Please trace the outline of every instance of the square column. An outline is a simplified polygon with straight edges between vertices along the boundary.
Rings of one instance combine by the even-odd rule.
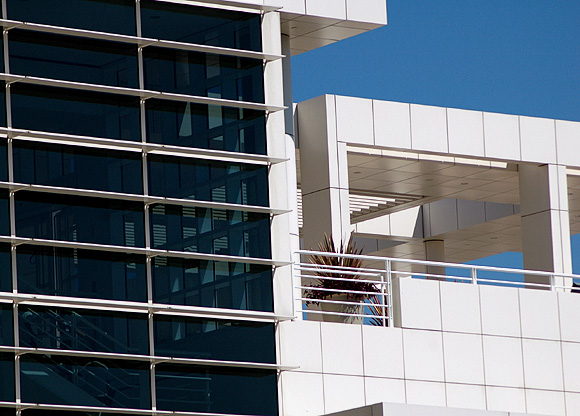
[[[572,268],[569,221],[566,167],[561,165],[535,165],[519,164],[519,176],[521,215],[522,241],[524,264],[524,269],[565,273],[572,273]],[[536,276],[526,276],[526,282],[535,283],[549,283],[549,279]],[[571,280],[556,277],[555,284],[560,285],[571,286]]]

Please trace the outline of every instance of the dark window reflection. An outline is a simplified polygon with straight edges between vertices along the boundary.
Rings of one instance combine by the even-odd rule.
[[[142,174],[141,157],[140,153],[115,151],[107,149],[86,148],[74,146],[53,145],[22,141],[15,142],[13,147],[14,161],[14,174],[16,182],[74,188],[138,194],[142,194]]]
[[[11,304],[0,304],[0,345],[5,346],[14,346],[13,323],[13,318],[12,309],[13,309]]]
[[[7,19],[90,30],[131,35],[136,35],[135,12],[135,0],[77,0],[73,1],[67,0],[7,0]]]
[[[156,383],[157,405],[160,410],[244,414],[273,416],[278,414],[276,372],[267,370],[253,370],[238,368],[234,369],[186,366],[174,366],[161,364],[156,367]]]
[[[2,407],[1,409],[0,407],[0,416],[16,416],[17,414],[15,408],[6,407]],[[27,414],[24,412],[22,412],[22,414]]]
[[[148,355],[148,338],[147,315],[100,311],[76,310],[51,307],[41,307],[21,306],[19,310],[19,325],[20,345],[26,347],[87,351],[93,351]]]
[[[58,88],[15,84],[11,87],[13,127],[41,131],[135,141],[140,141],[139,98],[85,91],[80,91]]]
[[[133,363],[125,361],[96,358],[75,358],[52,355],[26,355],[21,358],[21,389],[23,402],[71,405],[145,409],[150,408],[149,363]]]
[[[151,231],[153,243],[153,247],[163,249],[238,256],[270,258],[269,222],[269,215],[240,211],[164,205],[153,205],[151,211]]]
[[[21,412],[21,416],[106,416],[126,416],[127,414],[114,413],[90,412],[82,411],[84,412],[78,412],[58,410],[49,410],[41,409],[43,410],[31,409],[26,409]],[[14,411],[11,415],[14,415]],[[3,416],[1,412],[0,415]]]
[[[9,244],[0,244],[0,292],[8,292],[12,291],[12,283],[11,262],[11,258],[10,251],[11,253],[11,248]]]
[[[16,74],[34,76],[39,77],[122,87],[138,88],[137,46],[129,44],[96,40],[14,29],[9,32],[10,72]]]
[[[8,199],[9,195],[9,191],[5,189],[0,189],[0,235],[9,236],[10,234],[10,227],[9,206],[9,201]]]
[[[13,354],[5,353],[0,353],[0,373],[2,376],[0,379],[0,401],[10,402],[14,402],[15,398],[14,356]],[[12,415],[16,415],[13,409],[12,411]],[[5,414],[9,414],[9,410],[8,412],[7,409]]]
[[[17,263],[18,285],[19,292],[26,293],[35,293],[48,295],[146,302],[146,279],[145,256],[131,255],[123,253],[102,252],[76,249],[21,245],[17,250]]]
[[[154,286],[154,301],[159,303],[220,308],[265,311],[269,312],[273,311],[272,291],[272,272],[271,267],[251,264],[205,261],[162,257],[156,257],[151,260]]]
[[[6,139],[0,138],[0,181],[7,181],[8,179],[8,173],[7,152],[7,143]]]
[[[240,109],[210,105],[206,105],[150,99],[146,101],[147,127],[147,136],[149,142],[162,144],[238,152],[262,154],[266,154],[265,121],[265,116],[263,111]]]
[[[263,60],[228,56],[222,56],[197,52],[192,52],[150,47],[144,49],[145,77],[145,88],[168,92],[254,102],[264,102],[263,81]]]
[[[274,324],[268,323],[258,323],[239,321],[211,320],[166,316],[156,316],[154,324],[155,334],[155,355],[164,356],[236,361],[275,363]]]
[[[249,205],[268,206],[268,195],[267,166],[228,163],[216,161],[209,162],[196,159],[154,155],[148,156],[149,190],[151,195],[168,197],[193,199],[206,201],[230,203]]]
[[[125,201],[41,193],[37,192],[16,192],[15,197],[16,235],[23,237],[102,244],[138,247],[144,247],[144,226],[143,203]]]
[[[150,0],[141,0],[142,28],[143,36],[148,37],[190,43],[202,44],[255,51],[261,51],[261,15],[256,13],[247,13],[202,7],[196,7],[180,4],[175,4]]]

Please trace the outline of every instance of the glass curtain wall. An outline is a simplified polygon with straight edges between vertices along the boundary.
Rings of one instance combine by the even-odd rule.
[[[0,415],[53,416],[120,415],[164,411],[277,416],[277,375],[270,233],[270,217],[266,136],[266,114],[260,14],[150,0],[2,0],[5,19],[30,24],[6,26],[1,42],[0,69],[8,81],[0,84],[0,312]]]

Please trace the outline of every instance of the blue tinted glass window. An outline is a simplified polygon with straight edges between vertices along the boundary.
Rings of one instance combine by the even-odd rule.
[[[100,358],[76,358],[52,355],[26,355],[21,358],[21,389],[23,402],[54,404],[126,408],[150,408],[149,363],[134,363],[118,360],[114,361]]]
[[[17,249],[17,261],[18,291],[24,293],[35,293],[48,295],[144,302],[147,300],[146,293],[146,278],[145,257],[127,254],[76,249],[21,245]]]
[[[162,257],[154,257],[152,263],[154,301],[158,303],[233,309],[265,311],[269,312],[273,311],[272,290],[272,267],[252,264],[205,261]]]
[[[0,235],[10,236],[10,227],[9,206],[9,201],[8,199],[9,195],[9,191],[5,189],[0,189]]]
[[[270,258],[269,215],[239,211],[165,205],[153,205],[151,211],[151,233],[153,237],[153,247],[163,249],[227,255]]]
[[[13,20],[90,30],[131,35],[136,35],[135,12],[135,0],[77,0],[73,1],[67,0],[7,0],[7,18]]]
[[[180,51],[163,48],[148,47],[144,49],[145,79],[145,88],[148,89],[168,92],[254,102],[264,102],[263,79],[263,60],[228,56],[222,56],[197,52]]]
[[[15,182],[75,188],[138,194],[142,193],[142,176],[141,155],[137,153],[73,146],[53,145],[34,142],[19,141],[13,144],[14,174]]]
[[[0,307],[0,345],[5,346],[13,346],[14,344],[13,325],[12,304],[2,304]]]
[[[6,139],[4,139],[0,138],[0,181],[7,181],[8,179],[8,170],[7,165],[8,167],[7,158],[7,143]]]
[[[149,191],[151,195],[168,197],[193,199],[206,201],[232,203],[248,205],[268,206],[268,191],[267,166],[228,163],[215,161],[209,162],[196,159],[151,155],[148,157],[149,185]]]
[[[273,416],[278,414],[276,371],[260,370],[252,370],[240,368],[235,369],[186,366],[175,366],[159,364],[156,368],[156,383],[157,405],[158,409],[164,410],[234,414],[264,415]]]
[[[237,321],[211,320],[157,315],[155,319],[154,326],[156,355],[164,356],[220,360],[275,363],[274,324]]]
[[[190,43],[202,44],[254,51],[261,51],[261,30],[260,26],[261,18],[260,14],[254,13],[245,13],[220,9],[213,9],[206,7],[194,7],[187,5],[149,0],[141,0],[142,30],[143,36],[148,37]]]
[[[21,306],[19,310],[19,326],[20,346],[38,348],[135,354],[147,355],[149,350],[148,345],[148,327],[146,314],[134,314],[100,311],[75,310],[51,307],[43,307]]]
[[[143,204],[136,202],[39,193],[35,192],[16,192],[15,200],[16,234],[22,237],[29,237],[43,239],[138,247],[144,247],[144,225]]]
[[[135,141],[140,141],[140,131],[139,98],[116,95],[39,86],[14,84],[11,88],[13,127],[41,131]]]
[[[0,292],[8,292],[12,291],[12,285],[11,262],[11,256],[10,254],[11,248],[9,244],[0,244]]]
[[[222,150],[238,152],[262,154],[266,154],[265,116],[263,111],[240,109],[210,105],[206,105],[150,99],[146,101],[147,129],[148,141],[154,143],[199,148]]]
[[[0,401],[8,401],[13,402],[15,399],[14,358],[13,354],[4,353],[0,353],[0,374],[4,375],[0,379]],[[12,416],[16,413],[12,410]]]
[[[124,43],[102,41],[14,29],[9,32],[10,72],[16,74],[71,81],[125,87],[138,88],[137,46]]]

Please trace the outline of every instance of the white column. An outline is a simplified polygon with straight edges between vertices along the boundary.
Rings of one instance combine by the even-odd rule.
[[[445,262],[445,249],[444,240],[438,239],[431,240],[424,240],[425,260],[430,261]],[[446,271],[445,267],[433,266],[427,266],[426,271],[428,274],[445,275]],[[436,278],[427,278],[430,279],[438,279]]]
[[[336,245],[340,239],[347,240],[350,236],[350,227],[347,150],[346,144],[337,142],[336,125],[335,96],[325,95],[299,104],[298,111],[298,129],[300,136],[299,144],[300,148],[300,165],[302,196],[303,226],[304,249],[316,249],[318,245],[323,239],[325,234],[333,236]]]
[[[519,178],[521,213],[522,244],[525,269],[566,273],[572,273],[567,184],[566,167],[559,165],[534,165],[520,164],[519,169]],[[547,278],[536,277],[527,275],[525,280],[532,283],[549,283]],[[571,282],[561,278],[556,278],[556,284],[570,286]]]

